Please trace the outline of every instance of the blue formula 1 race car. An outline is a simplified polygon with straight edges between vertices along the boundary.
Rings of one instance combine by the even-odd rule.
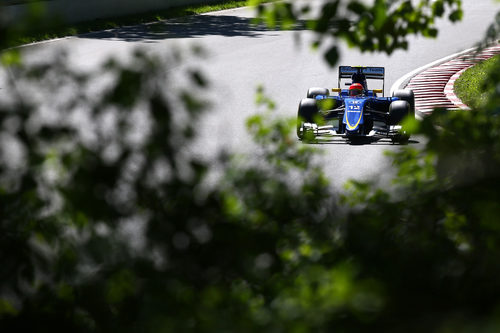
[[[410,135],[402,129],[401,122],[408,117],[415,117],[415,104],[413,90],[398,90],[394,92],[392,97],[378,97],[377,94],[383,94],[384,88],[385,67],[380,67],[339,66],[338,87],[331,90],[338,95],[331,96],[328,88],[310,88],[307,93],[307,98],[300,100],[298,111],[297,134],[300,140],[314,141],[319,137],[332,137],[339,136],[349,139],[372,137],[377,138],[389,138],[394,142],[404,143],[408,141]],[[382,89],[368,89],[367,80],[382,80]],[[342,89],[340,84],[345,84],[350,89]]]

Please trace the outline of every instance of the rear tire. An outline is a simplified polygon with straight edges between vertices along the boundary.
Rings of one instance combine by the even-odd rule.
[[[315,96],[322,95],[329,96],[329,91],[327,88],[313,87],[309,89],[307,93],[307,98],[315,99],[317,97]]]
[[[319,110],[315,99],[307,98],[301,100],[298,107],[297,122],[297,135],[299,139],[303,139],[303,134],[300,130],[304,122],[305,123],[314,123],[314,119],[317,114],[318,116]]]

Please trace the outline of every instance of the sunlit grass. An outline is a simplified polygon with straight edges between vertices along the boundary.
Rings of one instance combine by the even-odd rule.
[[[483,84],[487,76],[487,74],[494,66],[496,62],[500,61],[500,56],[495,56],[468,69],[463,73],[455,83],[454,90],[456,95],[467,105],[472,108],[477,108],[483,106],[487,97],[484,91]]]

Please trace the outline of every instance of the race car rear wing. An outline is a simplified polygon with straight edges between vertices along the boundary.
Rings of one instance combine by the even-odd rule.
[[[341,85],[341,79],[351,79],[353,76],[353,74],[361,74],[367,79],[384,80],[385,76],[385,67],[374,67],[352,66],[339,66],[338,86],[340,89]],[[382,90],[384,88],[384,81]]]
[[[384,79],[385,73],[385,67],[374,67],[352,66],[339,66],[339,78],[351,78],[352,74],[358,73],[360,74],[364,74],[367,79]]]

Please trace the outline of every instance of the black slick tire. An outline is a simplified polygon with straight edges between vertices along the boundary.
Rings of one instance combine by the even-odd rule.
[[[307,98],[309,98],[314,99],[316,96],[321,95],[329,96],[329,91],[327,88],[313,87],[311,88],[309,88],[307,94]]]
[[[317,104],[315,99],[307,98],[301,100],[298,107],[297,122],[297,135],[299,139],[303,139],[303,134],[300,130],[304,123],[313,123],[315,117],[319,112]]]

